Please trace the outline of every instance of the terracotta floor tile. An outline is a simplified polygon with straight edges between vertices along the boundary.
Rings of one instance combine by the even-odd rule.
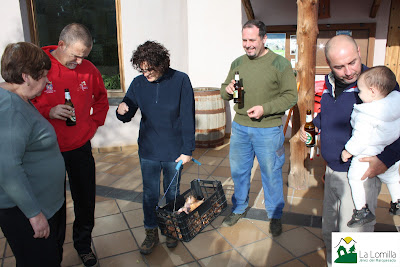
[[[321,249],[317,251],[304,256],[300,258],[301,260],[307,264],[307,266],[314,267],[326,266],[325,251],[324,249]]]
[[[376,219],[377,223],[382,223],[387,224],[394,225],[399,225],[399,218],[396,217],[400,217],[400,216],[392,216],[388,211],[388,207],[385,208],[377,208],[375,212]],[[397,224],[395,222],[396,219],[397,223]]]
[[[219,150],[211,150],[211,149],[207,151],[204,155],[204,156],[219,157],[224,158],[229,155],[229,149]]]
[[[5,249],[6,243],[6,238],[1,238],[0,241],[0,259],[4,258],[3,257],[3,253]]]
[[[301,227],[299,227],[283,233],[278,237],[274,239],[276,241],[284,247],[294,255],[298,257],[311,252],[321,249],[325,246],[323,241],[315,236],[311,233],[305,229]],[[295,240],[301,240],[301,242],[295,242]]]
[[[196,262],[192,262],[190,263],[185,264],[178,266],[181,267],[199,267],[200,265]]]
[[[99,262],[101,266],[117,267],[133,267],[131,266],[140,267],[146,267],[148,266],[144,261],[139,251],[132,251],[134,252],[129,252],[127,253],[114,256],[103,259],[100,259]]]
[[[303,227],[306,229],[322,240],[323,240],[322,234],[322,230],[321,228],[307,227]]]
[[[73,202],[70,190],[67,190],[66,193],[66,207],[68,208],[73,207]]]
[[[124,212],[134,210],[142,209],[142,203],[139,203],[125,200],[117,199],[116,201],[121,211]]]
[[[65,239],[64,243],[69,243],[73,242],[73,224],[71,223],[69,224],[67,224],[66,227]]]
[[[229,227],[222,227],[217,230],[233,247],[239,247],[267,238],[268,236],[258,228],[246,219],[242,219],[237,223],[233,226]]]
[[[131,173],[128,173],[128,174],[122,177],[116,181],[112,184],[111,183],[111,187],[120,189],[131,190],[135,190],[140,186],[142,185],[142,178],[140,177],[136,177],[131,175]]]
[[[96,202],[95,211],[95,218],[101,217],[114,214],[120,213],[120,211],[115,200],[106,200],[108,201]]]
[[[269,226],[270,222],[268,221],[259,220],[249,219],[246,218],[245,220],[247,220],[257,227],[266,234],[272,237],[272,236],[269,232]],[[283,222],[282,227],[282,231],[283,233],[293,229],[297,228],[297,226],[285,224]]]
[[[124,215],[127,221],[130,228],[141,226],[145,223],[143,222],[144,218],[143,211],[142,209],[139,209],[135,210],[124,212]]]
[[[322,207],[323,201],[321,200],[310,199],[293,197],[291,205],[289,211],[295,213],[307,214],[311,215],[322,216]]]
[[[383,194],[381,193],[378,197],[378,207],[386,208],[388,209],[390,208],[391,196],[388,194]]]
[[[309,266],[304,264],[303,263],[296,259],[293,260],[288,262],[287,262],[283,264],[279,265],[279,267],[300,267]]]
[[[229,157],[226,158],[221,162],[219,166],[224,167],[230,167],[230,164]]]
[[[187,173],[198,174],[207,175],[207,176],[211,175],[216,168],[216,166],[214,165],[207,165],[203,164],[199,167],[196,165],[191,166],[193,167],[188,168]]]
[[[116,163],[120,163],[121,161],[121,155],[117,154],[109,154],[97,160],[97,162],[101,162],[114,163],[114,164]]]
[[[69,244],[64,244],[63,249],[63,260],[61,266],[74,266],[80,264],[83,266],[82,262],[74,247],[72,243],[67,243]]]
[[[104,171],[104,172],[109,174],[121,176],[126,174],[137,168],[137,166],[135,165],[133,165],[121,163],[117,165],[115,165],[113,166]]]
[[[387,184],[382,183],[381,187],[381,191],[380,194],[389,194],[389,191],[386,185]]]
[[[185,246],[196,259],[199,259],[207,257],[218,254],[222,252],[230,250],[232,248],[216,230],[209,231],[202,233],[200,233],[196,236],[189,242],[184,242]]]
[[[214,176],[225,177],[231,177],[231,174],[230,167],[220,166],[219,166],[213,171],[212,175]]]
[[[66,211],[66,223],[69,224],[74,222],[75,218],[74,210],[72,206],[71,208],[67,208]]]
[[[130,231],[128,230],[119,232],[105,235],[93,238],[94,247],[95,247],[97,255],[99,259],[127,252],[139,249]]]
[[[261,180],[252,180],[250,186],[250,192],[257,193],[258,193],[263,189],[262,182]]]
[[[99,185],[105,186],[109,186],[122,177],[118,176],[117,176],[105,173],[98,173],[100,174],[96,174],[96,184]]]
[[[150,255],[146,255],[145,257],[150,266],[164,266],[162,267],[176,266],[192,262],[195,260],[190,254],[187,249],[183,246],[181,242],[179,242],[177,247],[171,249],[167,247],[165,243],[156,246],[153,251]]]
[[[114,163],[111,163],[98,161],[96,163],[96,172],[103,172],[107,170],[115,165]]]
[[[3,265],[1,266],[6,267],[14,267],[16,266],[16,262],[14,257],[7,257],[9,258],[4,258],[3,263]]]
[[[92,234],[93,237],[111,233],[120,231],[128,229],[128,226],[123,217],[122,214],[115,214],[117,215],[112,215],[95,219],[95,225]]]
[[[193,151],[192,156],[193,158],[197,159],[201,157],[207,150],[208,149],[202,148],[197,148]]]
[[[203,266],[207,266],[211,267],[218,266],[242,266],[244,267],[251,266],[238,252],[234,250],[231,250],[226,252],[206,258],[199,261],[200,265]]]
[[[324,194],[323,188],[322,186],[318,186],[316,187],[309,187],[308,189],[304,190],[294,190],[294,192],[293,196],[295,197],[299,197],[303,198],[312,199],[323,200]]]
[[[272,240],[272,239],[268,238],[239,248],[237,249],[241,255],[247,259],[252,265],[257,266],[274,266],[287,261],[288,261],[294,258],[288,251]]]

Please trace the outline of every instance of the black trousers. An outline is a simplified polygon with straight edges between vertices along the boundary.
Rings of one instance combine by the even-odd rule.
[[[55,267],[61,265],[63,249],[63,245],[65,236],[66,216],[65,201],[63,205],[48,221],[50,228],[50,234],[48,238],[33,238],[34,231],[29,221],[19,208],[15,207],[6,209],[0,209],[0,226],[12,250],[16,260],[16,266],[21,267],[29,266],[30,267]]]
[[[75,219],[73,225],[73,239],[75,248],[79,254],[88,253],[91,251],[91,236],[94,225],[95,197],[96,195],[95,168],[95,162],[92,153],[91,144],[89,140],[86,144],[79,148],[66,152],[62,152],[64,159],[68,176],[70,188],[74,206]]]

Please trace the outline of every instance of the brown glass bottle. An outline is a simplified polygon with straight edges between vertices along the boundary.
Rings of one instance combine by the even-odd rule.
[[[235,74],[235,82],[234,87],[235,89],[233,95],[234,103],[241,104],[243,103],[243,88],[240,82],[239,73],[239,71],[236,71]]]
[[[310,109],[308,109],[306,115],[306,123],[304,127],[304,129],[307,135],[306,144],[307,147],[314,147],[315,145],[315,127],[312,121],[313,121],[313,117]]]
[[[74,107],[74,106],[72,102],[70,94],[69,89],[65,89],[65,103],[63,104],[71,106],[73,109]],[[76,121],[75,112],[73,111],[74,112],[72,116],[69,118],[67,118],[66,123],[67,126],[74,126],[76,125]]]

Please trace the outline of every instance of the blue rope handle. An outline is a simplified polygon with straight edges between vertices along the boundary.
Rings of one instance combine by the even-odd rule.
[[[181,159],[177,164],[175,168],[176,170],[176,172],[168,187],[159,203],[163,200],[170,187],[178,174],[181,167],[182,167],[183,162]],[[202,164],[199,161],[193,158],[192,157],[192,161],[200,166]],[[175,196],[174,207],[174,211],[175,209],[175,204],[177,195],[177,191],[175,191]],[[157,205],[156,209],[160,208],[159,207],[159,205]],[[176,184],[178,184],[178,180],[177,179]]]

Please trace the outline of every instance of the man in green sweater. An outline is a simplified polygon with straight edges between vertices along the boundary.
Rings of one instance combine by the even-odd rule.
[[[242,44],[246,54],[233,61],[228,75],[221,87],[221,97],[226,100],[231,100],[234,89],[234,73],[239,70],[241,84],[243,88],[243,104],[233,106],[236,113],[232,124],[230,146],[230,159],[231,173],[234,184],[234,193],[232,197],[232,213],[224,219],[222,226],[231,226],[244,216],[248,206],[251,170],[256,155],[260,167],[264,194],[265,206],[270,222],[270,231],[273,236],[279,236],[282,231],[281,217],[284,204],[282,173],[282,167],[285,161],[284,146],[284,137],[282,123],[282,117],[286,111],[296,104],[297,100],[296,82],[290,62],[286,59],[265,48],[267,38],[265,25],[262,21],[252,20],[245,23],[242,29]]]

